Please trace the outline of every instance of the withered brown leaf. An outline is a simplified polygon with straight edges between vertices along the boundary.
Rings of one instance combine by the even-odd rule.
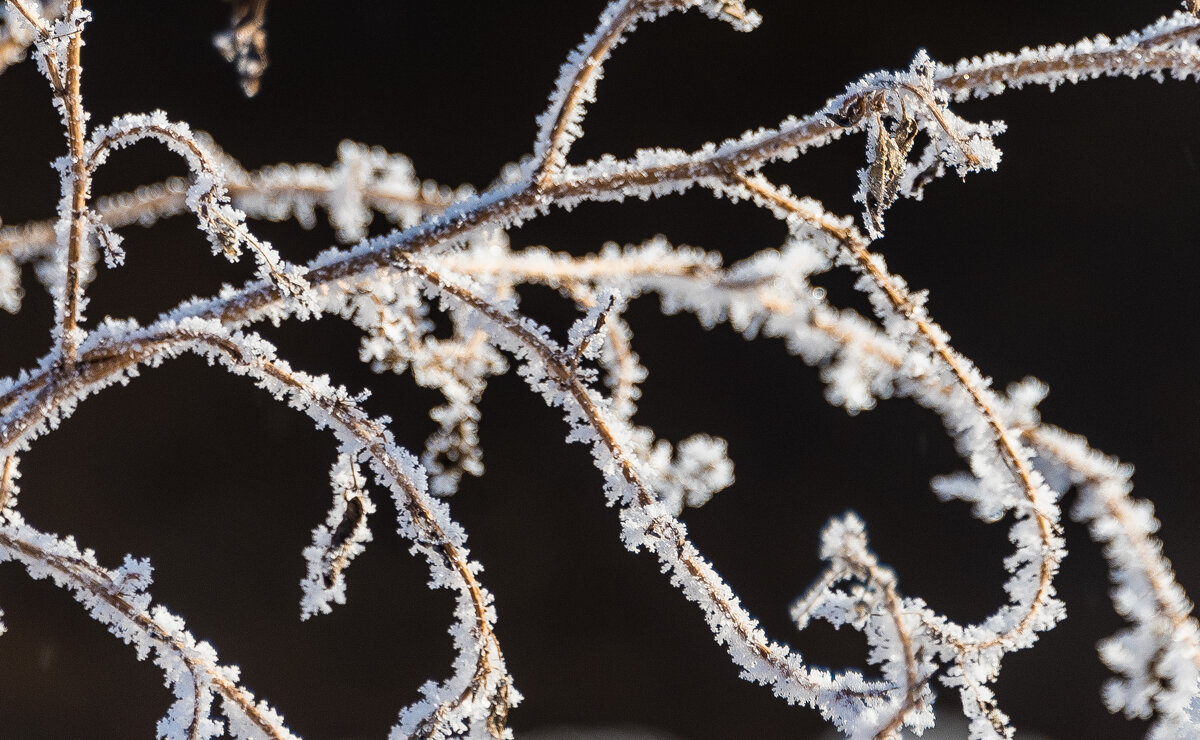
[[[866,200],[866,211],[876,232],[883,232],[882,214],[896,199],[900,182],[907,165],[907,158],[918,130],[917,123],[902,106],[901,116],[891,133],[883,124],[881,117],[876,112],[877,138],[876,148],[868,173]]]
[[[355,497],[348,499],[346,509],[340,522],[333,533],[326,554],[329,563],[328,568],[324,575],[325,588],[331,588],[339,579],[348,559],[348,550],[347,545],[365,517],[365,511],[361,497]]]
[[[836,113],[826,114],[832,123],[842,128],[849,128],[858,124],[868,113],[870,97],[859,95],[846,100]]]
[[[265,29],[265,14],[268,0],[227,0],[231,5],[230,28],[214,36],[214,44],[227,61],[235,63],[243,91],[247,97],[253,97],[259,90],[262,76],[269,63],[267,52],[267,37]]]

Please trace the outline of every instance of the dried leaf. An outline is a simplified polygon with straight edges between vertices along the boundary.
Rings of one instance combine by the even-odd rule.
[[[866,199],[867,214],[876,232],[883,233],[882,214],[896,200],[900,181],[907,165],[907,158],[918,130],[916,122],[902,107],[901,116],[890,133],[876,113],[877,137],[876,150],[868,172]]]
[[[326,556],[329,564],[324,576],[326,588],[331,588],[338,580],[349,558],[349,551],[347,546],[365,518],[365,510],[361,497],[348,498],[346,508],[341,521],[332,535]]]
[[[867,113],[869,105],[869,98],[864,96],[855,96],[845,101],[837,113],[826,114],[828,118],[836,125],[842,128],[850,128],[860,123]]]
[[[268,0],[227,0],[232,3],[230,28],[214,36],[214,44],[228,62],[235,63],[245,95],[250,98],[256,95],[260,87],[261,78],[269,63],[266,44],[265,15]]]

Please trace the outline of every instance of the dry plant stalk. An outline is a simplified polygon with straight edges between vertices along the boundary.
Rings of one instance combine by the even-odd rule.
[[[691,8],[747,32],[762,20],[739,0],[614,0],[564,65],[528,157],[485,193],[421,188],[405,158],[346,142],[333,168],[299,164],[248,173],[205,136],[157,111],[89,125],[84,106],[80,45],[91,17],[79,1],[8,0],[0,30],[0,70],[27,51],[45,76],[67,135],[68,151],[56,162],[63,190],[56,221],[0,227],[0,308],[20,311],[19,265],[36,262],[55,304],[55,342],[45,356],[0,385],[0,557],[67,588],[95,619],[162,668],[177,697],[156,730],[162,738],[293,737],[280,714],[248,692],[211,646],[190,636],[181,619],[151,601],[149,561],[128,556],[114,569],[67,537],[39,531],[18,508],[18,457],[93,394],[186,352],[197,353],[305,413],[335,438],[331,509],[307,549],[300,611],[305,620],[345,602],[348,568],[371,539],[372,485],[392,494],[399,532],[428,563],[432,583],[457,595],[450,631],[457,654],[449,678],[422,688],[423,699],[400,712],[392,737],[510,737],[507,715],[522,700],[500,649],[494,608],[447,501],[465,475],[482,475],[477,406],[488,378],[514,369],[547,405],[563,410],[569,441],[589,446],[629,550],[651,552],[744,674],[788,702],[810,706],[852,738],[897,738],[932,727],[934,680],[959,693],[972,738],[1012,738],[1013,730],[992,691],[1006,654],[1030,647],[1065,615],[1053,585],[1065,550],[1059,501],[1069,484],[1081,492],[1075,515],[1105,547],[1118,610],[1130,625],[1101,646],[1101,657],[1116,674],[1104,691],[1109,711],[1153,718],[1152,737],[1196,737],[1200,732],[1200,630],[1157,539],[1151,507],[1130,497],[1130,469],[1042,421],[1036,408],[1047,389],[1032,379],[999,394],[926,311],[924,294],[910,289],[875,248],[888,207],[952,169],[961,176],[998,166],[1000,122],[967,122],[951,106],[1016,88],[1117,75],[1187,78],[1200,74],[1200,21],[1182,11],[1123,36],[942,64],[920,52],[907,70],[873,73],[850,85],[816,112],[693,151],[643,149],[630,158],[571,164],[570,155],[609,54],[639,25]],[[826,572],[792,607],[798,629],[817,619],[863,632],[877,676],[819,670],[762,629],[690,539],[680,511],[704,503],[734,480],[724,441],[698,434],[673,446],[634,422],[642,368],[623,312],[632,298],[657,293],[666,312],[691,311],[706,328],[725,321],[748,337],[778,337],[807,363],[821,366],[829,401],[855,414],[890,396],[905,396],[939,414],[969,470],[933,481],[939,497],[969,501],[980,520],[1009,524],[1005,606],[975,624],[961,624],[901,589],[900,579],[869,549],[865,524],[853,513],[831,521],[820,537]],[[719,254],[673,246],[662,238],[583,257],[507,248],[506,227],[580,202],[665,197],[695,187],[756,204],[787,224],[787,242],[727,267]],[[215,252],[235,261],[247,247],[258,264],[257,278],[206,299],[184,301],[144,327],[131,320],[86,321],[86,292],[101,254],[111,268],[123,260],[117,228],[188,212]],[[397,446],[385,424],[363,412],[360,399],[329,380],[294,370],[252,326],[318,315],[340,316],[364,331],[360,356],[377,371],[411,371],[417,383],[440,390],[446,402],[430,412],[439,427],[419,456]],[[865,229],[768,180],[763,166],[862,133],[866,152],[859,193]],[[90,180],[112,150],[155,138],[186,161],[191,175],[125,194],[93,199]],[[342,242],[306,265],[290,264],[249,228],[247,217],[313,222],[321,205]],[[264,2],[237,2],[231,30],[218,39],[253,96],[265,67]],[[521,311],[514,289],[527,283],[552,287],[574,302],[581,314],[563,344]],[[874,320],[834,306],[809,278],[832,268],[852,270],[875,310]],[[386,214],[398,227],[384,237],[364,238],[374,212]],[[430,311],[447,312],[451,336],[435,336]]]

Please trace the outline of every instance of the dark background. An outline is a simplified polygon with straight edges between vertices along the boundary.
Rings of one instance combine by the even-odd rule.
[[[1138,491],[1156,502],[1167,550],[1190,594],[1200,593],[1196,490],[1200,433],[1195,339],[1200,99],[1194,84],[1121,78],[1049,92],[1036,88],[956,107],[965,117],[1007,120],[1000,171],[936,182],[922,203],[898,202],[879,248],[912,286],[931,290],[930,311],[999,388],[1032,373],[1051,385],[1043,415],[1137,466]],[[426,591],[424,564],[407,554],[382,493],[373,544],[349,571],[349,604],[303,625],[297,618],[302,550],[327,506],[331,439],[248,383],[186,356],[90,400],[22,460],[22,511],[34,526],[75,536],[113,566],[128,552],[155,563],[155,597],[181,616],[306,738],[382,737],[423,681],[448,674],[450,594]],[[257,99],[242,99],[233,72],[209,46],[228,14],[222,2],[95,1],[84,54],[85,102],[95,120],[158,108],[205,131],[250,169],[279,161],[331,162],[343,137],[409,154],[420,176],[485,187],[505,164],[527,153],[560,61],[592,26],[603,1],[517,2],[274,3],[268,12],[272,63]],[[790,642],[815,664],[863,666],[861,637],[818,626],[794,636],[786,609],[820,571],[816,536],[831,514],[860,511],[881,559],[897,568],[902,588],[958,619],[979,619],[1001,604],[1006,527],[979,524],[961,504],[938,504],[927,488],[930,476],[962,468],[935,416],[901,399],[854,418],[825,404],[817,374],[773,341],[746,342],[725,327],[704,333],[689,316],[659,317],[654,298],[631,307],[636,349],[650,372],[637,419],[671,441],[702,431],[728,438],[738,483],[686,518],[696,541],[774,638]],[[516,732],[556,725],[644,725],[687,738],[806,737],[821,731],[819,718],[741,680],[693,607],[668,585],[652,557],[625,552],[586,449],[562,444],[566,426],[514,377],[494,379],[482,403],[486,477],[467,480],[452,505],[497,600],[499,638],[525,701],[511,716]],[[615,53],[573,160],[657,145],[690,148],[816,109],[849,82],[872,69],[904,67],[921,46],[939,60],[1134,29],[1173,9],[1171,3],[924,2],[807,4],[761,0],[762,28],[743,35],[693,12],[644,27]],[[158,671],[89,620],[67,594],[9,564],[0,569],[0,602],[9,631],[0,641],[0,738],[148,737],[170,702]],[[1146,725],[1107,715],[1098,698],[1105,671],[1093,645],[1122,626],[1111,610],[1100,549],[1068,522],[1069,555],[1058,581],[1070,618],[1030,650],[1008,657],[996,692],[1017,727],[1059,737],[1140,737]],[[696,192],[647,204],[587,205],[540,219],[510,234],[516,246],[539,244],[579,254],[664,233],[674,241],[722,251],[728,262],[780,243],[784,230],[764,212]],[[89,315],[152,318],[184,298],[246,279],[252,268],[215,259],[192,222],[181,217],[148,230],[127,228],[127,266],[95,281]],[[45,83],[27,63],[0,75],[0,214],[8,224],[52,216],[59,188],[48,164],[64,147]],[[374,393],[367,409],[392,416],[398,440],[416,450],[433,427],[425,413],[438,399],[403,376],[374,377],[357,359],[357,332],[330,319],[263,330],[297,366]],[[856,137],[767,172],[846,214],[864,152]],[[0,376],[32,366],[45,351],[52,311],[27,270],[28,299],[20,316],[0,315]],[[184,171],[160,146],[147,144],[115,156],[97,178],[96,193],[114,192]],[[334,241],[326,226],[306,233],[291,223],[255,227],[289,258],[300,262]],[[572,317],[547,290],[524,294],[526,309],[562,333]],[[826,283],[843,304],[858,305],[842,275]],[[944,711],[956,711],[957,696],[944,690]]]

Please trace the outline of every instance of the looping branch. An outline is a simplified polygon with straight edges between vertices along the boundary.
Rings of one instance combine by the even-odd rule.
[[[298,269],[285,263],[269,243],[261,241],[248,230],[243,213],[229,206],[224,167],[218,156],[212,152],[183,124],[169,121],[161,110],[147,115],[128,115],[119,117],[107,126],[95,130],[86,153],[86,164],[89,175],[105,162],[111,152],[149,138],[158,140],[187,161],[193,180],[185,201],[200,220],[200,228],[207,236],[215,253],[223,252],[230,261],[237,260],[243,244],[251,248],[260,267],[260,273],[280,289],[283,295],[294,298],[304,298],[308,285]]]

